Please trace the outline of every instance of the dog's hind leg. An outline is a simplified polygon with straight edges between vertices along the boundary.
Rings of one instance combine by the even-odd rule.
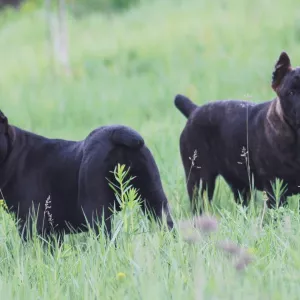
[[[250,188],[248,187],[239,188],[231,187],[231,189],[233,193],[235,202],[243,205],[244,207],[248,205],[250,200],[251,195],[250,190]]]
[[[265,186],[264,190],[267,194],[268,200],[267,199],[267,204],[268,208],[272,209],[276,208],[277,204],[276,202],[279,201],[278,202],[278,207],[285,206],[287,205],[287,197],[283,194],[281,194],[279,199],[276,201],[276,196],[273,190],[272,185],[271,183],[266,183]]]
[[[211,175],[208,177],[205,178],[207,179],[201,179],[200,182],[200,186],[202,183],[201,189],[201,193],[202,203],[204,206],[204,192],[206,192],[207,199],[211,202],[213,198],[215,186],[216,175]]]
[[[201,189],[201,193],[202,203],[205,190],[207,193],[207,197],[210,202],[212,201],[214,192],[215,186],[216,175],[202,176],[201,172],[202,171],[198,169],[194,169],[188,174],[187,181],[187,187],[189,196],[191,203],[191,207],[194,214],[196,214],[199,210],[200,214],[202,210],[201,208],[201,204],[199,208],[199,189]]]
[[[101,166],[100,162],[94,159],[88,162],[89,157],[82,166],[80,170],[79,175],[78,210],[78,218],[75,222],[82,225],[86,231],[88,225],[97,235],[105,228],[100,229],[99,225],[104,224],[106,228],[106,232],[110,237],[111,229],[111,217],[112,213],[111,209],[114,207],[115,197],[113,191],[109,186],[109,182],[106,178],[106,174],[101,171]]]
[[[194,170],[196,171],[191,171],[188,175],[186,179],[187,183],[187,189],[189,197],[191,204],[191,206],[193,213],[196,213],[197,209],[198,199],[199,194],[200,178],[200,174],[198,170]]]
[[[109,204],[105,205],[100,205],[102,204],[97,205],[97,201],[99,204],[99,200],[90,198],[85,198],[85,200],[89,200],[83,205],[82,209],[85,219],[85,226],[89,226],[91,230],[93,230],[96,236],[98,236],[102,233],[108,237],[109,238],[113,237],[112,236],[111,227],[111,220],[112,212],[113,211],[109,210],[113,208],[113,205],[109,206]]]

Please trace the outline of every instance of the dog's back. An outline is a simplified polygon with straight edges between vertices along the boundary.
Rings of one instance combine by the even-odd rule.
[[[194,124],[201,124],[201,120],[203,125],[217,126],[220,125],[221,127],[223,122],[230,122],[239,118],[243,120],[246,118],[251,118],[252,112],[258,105],[251,102],[238,100],[221,100],[212,102],[199,106],[195,104],[188,98],[182,95],[178,94],[175,98],[174,102],[179,111],[188,119],[193,119]]]

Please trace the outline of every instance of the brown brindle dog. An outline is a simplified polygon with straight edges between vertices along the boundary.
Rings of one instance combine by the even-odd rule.
[[[250,180],[255,180],[251,184],[258,190],[265,190],[269,195],[268,206],[273,208],[276,204],[272,186],[276,178],[282,179],[287,188],[280,199],[279,204],[286,204],[286,197],[300,192],[300,68],[292,68],[287,53],[282,52],[275,66],[272,79],[272,87],[277,95],[276,99],[259,104],[243,101],[232,100],[218,101],[198,106],[185,96],[179,95],[175,96],[175,105],[188,119],[180,138],[180,148],[182,160],[186,176],[188,194],[195,211],[194,192],[198,193],[202,181],[201,194],[206,190],[209,200],[213,198],[216,176],[221,175],[230,186],[234,194],[235,199],[238,200],[240,194],[244,205],[249,204]],[[190,159],[196,149],[197,156],[192,167]]]

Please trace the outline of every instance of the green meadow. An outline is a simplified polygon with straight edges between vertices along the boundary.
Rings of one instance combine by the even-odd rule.
[[[67,15],[68,36],[71,74],[67,75],[53,60],[49,43],[45,9],[10,11],[0,14],[0,106],[11,124],[48,137],[78,140],[84,139],[90,131],[101,125],[120,124],[129,126],[140,132],[155,157],[176,225],[172,233],[162,229],[150,222],[134,208],[129,223],[119,222],[113,234],[116,244],[111,243],[101,236],[97,239],[92,232],[66,236],[64,245],[53,252],[39,238],[22,245],[14,221],[2,206],[0,212],[0,299],[129,299],[198,299],[299,299],[300,289],[300,233],[299,197],[295,196],[289,199],[289,206],[275,211],[266,210],[262,193],[246,209],[234,203],[232,194],[221,177],[218,182],[213,203],[206,210],[218,220],[217,230],[208,233],[206,228],[187,229],[186,223],[191,215],[179,149],[179,136],[186,122],[185,117],[174,107],[174,96],[179,93],[187,95],[199,105],[219,99],[243,99],[258,102],[272,99],[275,95],[271,88],[271,78],[274,65],[282,50],[287,51],[294,66],[300,65],[300,5],[298,0],[275,1],[267,0],[221,0],[217,1],[199,0],[154,0],[140,2],[126,10],[111,12],[93,11],[77,17],[70,10]],[[224,245],[224,240],[235,244],[249,254],[232,254]],[[121,212],[115,219],[126,221],[129,215]],[[249,263],[244,268],[239,266],[241,259]]]

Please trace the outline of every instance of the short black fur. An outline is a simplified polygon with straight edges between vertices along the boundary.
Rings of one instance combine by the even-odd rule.
[[[71,229],[77,231],[86,231],[87,223],[96,230],[95,221],[101,219],[103,212],[108,233],[111,233],[110,210],[116,203],[114,193],[110,187],[107,179],[114,181],[112,171],[118,163],[123,164],[130,168],[130,176],[136,176],[132,183],[144,200],[143,209],[148,209],[160,220],[164,210],[169,227],[173,226],[166,196],[163,189],[158,168],[152,155],[139,133],[128,127],[119,125],[99,127],[93,131],[83,141],[68,141],[60,139],[49,139],[8,124],[7,119],[0,111],[0,187],[8,207],[21,220],[20,232],[25,240],[27,235],[24,225],[28,219],[30,229],[32,224],[28,217],[32,203],[37,214],[37,232],[47,237],[51,232],[62,233],[69,233]],[[50,212],[52,216],[53,224],[45,216],[45,201],[50,196],[51,205]]]

